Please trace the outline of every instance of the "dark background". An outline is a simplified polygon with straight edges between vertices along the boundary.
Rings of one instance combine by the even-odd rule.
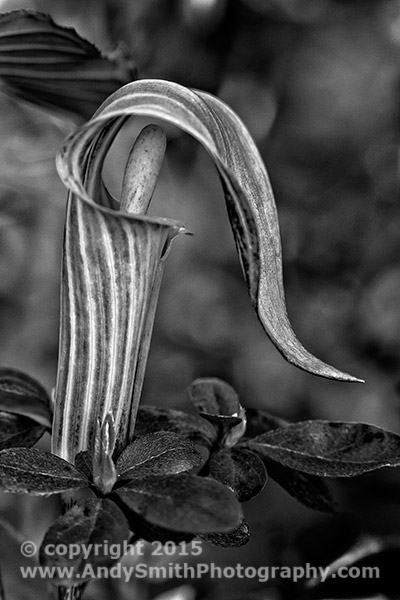
[[[222,191],[212,162],[191,138],[170,130],[168,150],[151,212],[183,221],[196,236],[179,239],[174,246],[163,283],[142,402],[188,410],[185,390],[193,379],[202,376],[219,376],[237,388],[244,406],[262,407],[292,420],[315,418],[362,421],[400,433],[400,257],[399,150],[400,1],[262,0],[37,0],[16,2],[0,1],[0,11],[24,7],[49,12],[58,24],[71,26],[106,52],[122,39],[136,58],[140,78],[163,78],[214,93],[233,107],[246,124],[263,154],[275,193],[280,219],[288,311],[296,333],[305,346],[323,360],[366,380],[365,385],[330,382],[302,372],[285,363],[266,336],[250,306],[226,215]],[[24,370],[52,389],[57,367],[59,272],[65,195],[54,166],[55,152],[74,125],[70,121],[0,95],[0,364]],[[343,509],[338,516],[324,516],[303,507],[272,483],[244,509],[254,534],[248,547],[234,550],[210,550],[201,557],[223,564],[298,565],[310,561],[323,566],[361,537],[400,533],[399,506],[400,473],[386,470],[352,480],[331,482]],[[58,509],[53,502],[1,496],[2,515],[28,539],[39,541]],[[291,593],[272,582],[266,586],[243,580],[199,584],[199,597],[240,597],[242,591],[254,591],[255,598],[291,598]],[[115,188],[129,141],[127,135],[109,163],[108,179]],[[153,597],[166,587],[122,585],[118,597]],[[11,551],[11,533],[0,536],[0,562],[4,571],[21,558]],[[41,596],[44,583],[22,583],[8,594],[10,598]],[[107,598],[117,594],[111,584],[89,588],[88,596]],[[180,599],[193,598],[192,587]]]

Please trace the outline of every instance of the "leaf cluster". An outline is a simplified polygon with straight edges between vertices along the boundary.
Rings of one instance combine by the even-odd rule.
[[[0,371],[0,427],[2,448],[0,452],[0,489],[7,492],[46,496],[52,494],[71,493],[84,488],[90,491],[85,500],[79,500],[51,525],[43,541],[40,557],[42,564],[72,563],[75,575],[80,575],[88,561],[100,566],[111,563],[116,558],[78,555],[72,559],[46,555],[44,549],[49,543],[94,544],[105,541],[122,544],[130,539],[189,541],[195,536],[220,547],[240,546],[248,542],[250,533],[239,504],[249,501],[262,491],[270,477],[306,506],[325,512],[336,512],[336,504],[325,478],[351,477],[386,466],[398,466],[400,462],[400,436],[367,424],[310,420],[292,423],[262,410],[244,409],[234,389],[225,382],[215,378],[195,380],[189,388],[189,398],[199,415],[190,415],[180,411],[146,406],[139,408],[134,439],[120,452],[116,451],[116,437],[111,413],[99,425],[93,448],[79,453],[72,464],[50,453],[32,446],[49,426],[51,414],[50,400],[40,384],[20,372],[4,369]],[[66,580],[58,580],[57,584],[66,585]],[[9,422],[15,425],[10,433]]]
[[[39,448],[8,448],[0,451],[0,489],[5,492],[24,493],[40,496],[63,493],[72,493],[85,488],[90,492],[85,500],[78,500],[54,522],[46,534],[41,547],[39,557],[42,564],[52,566],[68,565],[73,568],[73,580],[83,581],[82,576],[86,564],[105,566],[116,560],[115,556],[99,555],[93,550],[86,556],[84,551],[73,558],[46,554],[48,544],[63,544],[94,548],[106,540],[121,547],[133,536],[150,540],[190,540],[196,535],[220,534],[239,527],[242,517],[241,508],[233,492],[224,485],[212,478],[199,476],[193,472],[201,466],[203,459],[193,442],[174,432],[163,431],[151,433],[138,437],[114,458],[115,434],[111,417],[103,423],[93,450],[80,452],[73,464]],[[52,581],[60,585],[71,584],[71,579],[58,578]]]
[[[208,449],[209,457],[202,470],[233,490],[240,502],[248,501],[263,489],[267,481],[267,474],[291,495],[308,507],[325,512],[336,513],[337,507],[326,478],[352,477],[387,466],[395,467],[400,465],[400,436],[396,434],[371,425],[360,423],[311,420],[293,423],[262,410],[243,408],[234,390],[226,383],[217,379],[201,379],[194,381],[189,390],[189,397],[199,412],[199,418],[181,412],[146,406],[139,408],[136,429],[141,435],[147,431],[176,431]],[[204,420],[208,421],[208,432],[204,427]]]

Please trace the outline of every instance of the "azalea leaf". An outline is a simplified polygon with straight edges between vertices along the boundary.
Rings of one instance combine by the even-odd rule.
[[[9,13],[0,14],[0,76],[12,93],[24,100],[47,107],[66,110],[77,114],[84,118],[90,118],[101,103],[109,94],[136,77],[136,67],[132,58],[125,47],[121,45],[108,55],[102,54],[95,46],[79,36],[73,29],[59,26],[46,14],[24,10],[17,10]]]
[[[237,448],[219,450],[213,454],[210,460],[209,465],[210,474],[216,479],[233,490],[240,502],[246,502],[254,497],[265,487],[267,480],[267,474],[262,460],[255,454],[244,449]]]
[[[216,437],[218,441],[218,445],[229,447],[234,445],[237,440],[241,438],[245,429],[245,421],[238,417],[233,417],[209,414],[205,413],[200,413],[202,417],[212,425],[216,432]]]
[[[341,422],[333,422],[318,420],[310,420],[302,422],[294,423],[283,428],[273,430],[245,443],[247,447],[262,456],[273,460],[288,467],[311,474],[332,477],[343,477],[354,476],[386,466],[400,466],[400,436],[371,425],[361,423]]]
[[[331,490],[324,480],[320,477],[298,471],[282,465],[274,461],[264,458],[264,463],[270,478],[275,480],[284,490],[297,500],[309,508],[323,512],[332,514],[337,512],[338,508]],[[287,420],[270,413],[264,410],[248,408],[246,410],[247,423],[246,428],[246,436],[252,438],[272,430],[287,426],[291,423]]]
[[[199,535],[200,539],[209,543],[214,546],[225,548],[236,547],[240,547],[246,545],[250,538],[250,533],[249,526],[246,520],[242,518],[238,526],[228,532],[204,534]]]
[[[241,509],[233,493],[221,484],[214,480],[187,474],[172,475],[146,478],[132,481],[120,488],[115,492],[125,505],[155,525],[178,531],[192,533],[208,533],[218,531],[229,531],[237,525],[241,517]]]
[[[132,510],[118,498],[117,494],[113,494],[113,499],[123,512],[128,521],[130,529],[134,533],[135,537],[143,539],[150,542],[157,541],[164,543],[171,541],[176,543],[185,542],[190,542],[194,537],[194,533],[189,533],[173,531],[165,527],[157,526],[150,522],[145,520],[142,516]]]
[[[107,499],[89,499],[82,503],[76,504],[54,522],[46,534],[40,547],[39,554],[39,561],[42,566],[54,568],[55,576],[51,580],[54,584],[63,585],[70,585],[74,582],[86,580],[83,576],[86,565],[91,565],[95,571],[98,567],[107,567],[120,558],[124,544],[130,538],[130,533],[128,523],[123,513],[113,502]],[[56,553],[52,550],[61,544],[68,548],[72,555]],[[109,551],[112,547],[120,550],[120,553]],[[71,569],[68,576],[64,575],[67,569]]]
[[[338,508],[337,504],[329,487],[323,479],[317,476],[295,470],[270,460],[265,460],[265,463],[269,477],[275,481],[288,493],[297,500],[309,508],[323,512],[333,514],[337,512]]]
[[[91,451],[81,451],[76,455],[75,460],[75,464],[76,468],[80,471],[86,476],[88,480],[93,481],[93,459]]]
[[[28,417],[34,421],[47,428],[51,429],[52,418],[51,401],[49,396],[43,386],[30,376],[18,370],[6,368],[0,368],[0,411],[4,411]]]
[[[195,443],[208,447],[212,445],[215,440],[216,436],[215,430],[208,425],[204,420],[196,416],[190,415],[182,411],[171,409],[166,409],[150,406],[142,406],[138,408],[135,430],[135,435],[140,436],[158,431],[170,431],[185,436]]]
[[[47,428],[28,418],[23,416],[1,411],[0,412],[0,450],[15,447],[31,447],[40,439],[45,432]]]
[[[234,416],[238,417],[242,408],[240,404],[238,396],[234,389],[224,381],[217,378],[201,378],[192,382],[188,390],[190,399],[199,412],[216,415],[230,416]]]
[[[221,445],[229,447],[234,445],[242,436],[246,428],[246,417],[245,412],[239,401],[238,397],[234,389],[225,382],[217,378],[203,379],[199,379],[194,381],[189,388],[189,395],[190,399],[199,412],[202,417],[208,421],[214,426]]]
[[[0,490],[15,493],[28,493],[34,495],[48,495],[81,488],[87,486],[89,482],[84,475],[71,464],[60,458],[43,450],[35,448],[20,448],[0,450]]]
[[[287,420],[263,410],[251,408],[246,408],[246,437],[251,438],[274,429],[285,427],[291,423]]]
[[[136,478],[141,478],[153,475],[160,475],[175,474],[186,471],[200,465],[203,459],[201,455],[196,449],[194,444],[184,438],[184,437],[171,432],[157,432],[138,438],[125,449],[117,460],[116,466],[121,479]]]
[[[75,196],[90,202],[85,186],[82,165],[86,164],[88,149],[104,128],[114,122],[123,121],[127,116],[134,115],[160,119],[179,127],[197,139],[213,158],[222,181],[229,215],[245,278],[254,307],[270,338],[288,361],[305,370],[327,377],[351,381],[360,381],[323,363],[305,350],[295,336],[287,317],[282,278],[282,263],[278,219],[273,195],[266,170],[258,151],[246,128],[234,112],[221,101],[207,93],[191,91],[175,83],[158,80],[142,80],[126,85],[108,98],[90,122],[70,136],[58,157],[58,168],[61,178]]]

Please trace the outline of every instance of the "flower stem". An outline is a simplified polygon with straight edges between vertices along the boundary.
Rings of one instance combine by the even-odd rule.
[[[58,586],[58,600],[81,600],[84,590],[86,586],[86,583],[81,583],[81,584],[70,586],[64,587],[66,586]]]
[[[136,214],[144,214],[147,212],[159,175],[166,149],[166,137],[162,128],[153,124],[145,127],[138,136],[131,150],[126,164],[122,187],[120,206],[120,210],[124,212]]]

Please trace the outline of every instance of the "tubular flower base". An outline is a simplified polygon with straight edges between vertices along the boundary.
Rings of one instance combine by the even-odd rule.
[[[112,413],[118,434],[116,449],[119,450],[128,444],[132,436],[150,339],[155,308],[162,276],[164,253],[172,238],[185,230],[179,223],[162,219],[153,219],[139,215],[135,216],[105,208],[73,195],[68,202],[64,244],[61,309],[62,314],[59,365],[55,399],[55,411],[53,429],[53,453],[73,463],[78,452],[92,447],[95,432],[108,413]]]

